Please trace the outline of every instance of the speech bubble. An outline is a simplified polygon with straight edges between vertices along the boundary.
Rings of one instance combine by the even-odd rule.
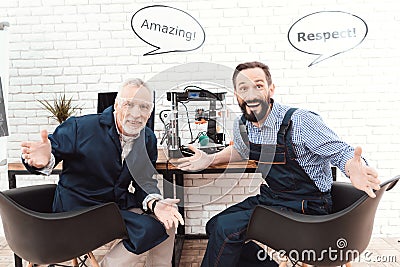
[[[195,50],[202,46],[205,40],[205,34],[204,30],[198,21],[188,13],[179,9],[162,5],[151,5],[138,10],[132,17],[131,22],[132,31],[142,40],[155,48],[155,49],[144,54],[144,56],[160,54],[172,52],[182,52]]]
[[[364,20],[357,16],[346,12],[338,11],[320,11],[305,16],[294,23],[290,28],[288,32],[288,39],[291,45],[296,49],[302,52],[315,55],[319,55],[309,66],[309,67],[322,61],[355,48],[364,40],[368,32],[368,27]]]

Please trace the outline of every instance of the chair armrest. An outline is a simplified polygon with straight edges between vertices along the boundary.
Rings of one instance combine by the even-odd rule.
[[[37,185],[18,188],[3,191],[4,195],[5,195],[11,199],[20,206],[24,207],[29,210],[40,212],[52,212],[52,205],[55,193],[56,185],[54,184],[45,184],[41,185]]]
[[[381,187],[385,187],[384,186],[388,185],[388,188],[387,186],[386,191],[388,191],[392,189],[396,185],[400,178],[400,175],[398,175],[393,178],[389,180],[382,183],[381,186]]]

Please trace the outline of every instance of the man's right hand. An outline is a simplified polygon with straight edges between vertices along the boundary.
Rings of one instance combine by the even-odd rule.
[[[354,153],[354,157],[346,162],[345,170],[350,179],[352,184],[358,189],[366,192],[370,197],[375,198],[376,196],[373,190],[380,190],[380,181],[378,178],[378,174],[376,170],[371,167],[366,165],[364,159],[363,161],[361,157],[362,153],[362,147],[356,147]]]
[[[209,166],[210,166],[214,159],[214,155],[209,155],[202,151],[202,150],[198,149],[191,145],[187,146],[195,153],[194,155],[190,157],[186,157],[178,159],[176,162],[178,168],[184,171],[197,171],[205,169]]]
[[[48,134],[47,130],[41,130],[41,142],[34,142],[26,141],[21,143],[22,157],[26,163],[32,166],[40,169],[46,167],[50,161],[51,155],[51,144],[48,138]]]

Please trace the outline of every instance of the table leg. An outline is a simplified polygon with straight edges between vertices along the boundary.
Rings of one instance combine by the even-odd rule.
[[[10,189],[16,188],[16,176],[13,172],[12,174],[9,170],[8,174],[9,188]],[[14,257],[15,267],[23,267],[22,263],[22,259],[17,255],[14,252]]]
[[[167,171],[163,173],[163,192],[164,198],[174,198],[174,188],[173,173]],[[178,267],[179,265],[181,253],[182,251],[183,243],[181,239],[180,235],[177,234],[175,237],[174,252],[173,251],[172,266],[174,267]]]
[[[184,186],[183,181],[184,175],[181,173],[175,173],[175,188],[176,198],[181,200],[178,204],[178,209],[183,218],[185,218],[184,207]],[[177,232],[175,244],[175,266],[179,266],[181,256],[184,244],[185,238],[185,228],[183,225],[179,225],[177,229]]]
[[[174,198],[173,175],[167,171],[168,172],[163,173],[163,192],[164,198]]]
[[[9,189],[17,188],[16,187],[16,175],[15,173],[11,173],[9,170],[8,175]]]
[[[183,179],[184,175],[180,173],[179,174],[175,174],[175,180],[176,198],[181,200],[180,201],[178,205],[180,205],[178,207],[179,211],[183,218],[185,218],[184,207],[184,184]],[[178,234],[181,235],[185,235],[185,227],[181,225],[179,225],[177,231]]]
[[[186,236],[177,234],[175,237],[174,252],[173,258],[172,263],[173,261],[173,266],[178,267],[179,265],[182,252],[184,244],[185,238],[185,237]]]
[[[22,260],[18,255],[14,254],[14,257],[15,267],[23,267],[22,262]]]

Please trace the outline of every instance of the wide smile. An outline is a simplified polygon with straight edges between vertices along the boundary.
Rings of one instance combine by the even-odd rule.
[[[259,107],[259,106],[262,104],[258,102],[256,103],[246,103],[246,106],[251,109],[255,109]]]
[[[126,125],[133,127],[140,127],[142,126],[142,122],[133,120],[126,120]]]

